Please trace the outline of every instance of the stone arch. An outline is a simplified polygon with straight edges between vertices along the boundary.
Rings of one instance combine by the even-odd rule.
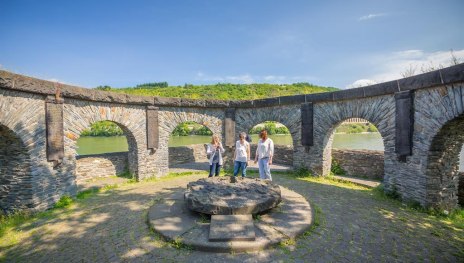
[[[464,113],[445,123],[433,138],[429,149],[426,173],[427,179],[427,197],[428,203],[434,206],[449,210],[455,208],[459,202],[458,197],[464,189],[458,185],[463,176],[459,171],[459,154],[464,143]],[[464,202],[459,204],[464,207]]]
[[[8,213],[17,210],[29,208],[32,208],[33,203],[30,201],[33,199],[31,165],[30,155],[27,147],[19,136],[12,130],[4,125],[0,125],[0,213]]]
[[[185,122],[192,121],[205,126],[215,134],[222,135],[222,121],[219,116],[216,116],[194,110],[182,109],[176,109],[178,110],[162,112],[161,114],[166,115],[162,118],[168,121],[163,121],[159,128],[163,130],[163,132],[170,135],[178,125]]]
[[[223,129],[224,111],[223,109],[201,108],[177,108],[168,107],[160,109],[158,113],[159,127],[159,147],[156,153],[157,157],[161,160],[160,168],[168,172],[169,162],[169,157],[168,142],[171,135],[175,128],[180,124],[188,121],[192,121],[205,126],[214,134],[217,134],[220,138],[224,139]]]
[[[303,161],[300,155],[304,151],[304,147],[301,146],[301,110],[299,106],[291,105],[283,107],[268,107],[256,109],[238,109],[236,113],[236,122],[235,137],[238,138],[239,133],[243,131],[248,133],[250,129],[257,125],[266,121],[275,121],[284,125],[289,129],[293,144],[293,167],[297,167],[302,166]]]
[[[88,129],[93,123],[101,121],[110,121],[118,125],[124,132],[129,146],[128,153],[128,164],[129,172],[139,178],[140,168],[140,161],[146,148],[146,138],[145,127],[146,123],[145,116],[146,115],[144,107],[129,105],[123,105],[104,103],[91,103],[84,101],[69,101],[64,106],[64,120],[65,142],[65,155],[74,160],[77,153],[77,140],[84,129]]]
[[[394,150],[395,144],[394,138],[395,134],[394,116],[395,112],[395,103],[393,98],[388,96],[365,99],[354,101],[331,102],[316,104],[314,108],[314,142],[313,151],[320,156],[322,165],[312,171],[318,174],[327,175],[330,173],[331,161],[331,154],[334,131],[343,121],[352,118],[361,118],[366,120],[375,125],[382,137],[384,148],[384,160],[385,174],[384,181],[388,176],[387,165],[385,165],[395,158]]]

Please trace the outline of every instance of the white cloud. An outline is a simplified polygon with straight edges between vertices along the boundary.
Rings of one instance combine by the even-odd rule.
[[[208,82],[217,82],[240,83],[246,84],[257,83],[263,83],[284,84],[298,82],[308,82],[313,81],[318,79],[311,76],[296,76],[274,75],[271,74],[267,75],[253,75],[251,74],[231,75],[224,76],[210,75],[200,71],[196,74],[195,78],[197,81]]]
[[[451,52],[449,51],[426,52],[421,50],[403,50],[405,51],[394,52],[378,55],[370,58],[371,62],[377,70],[377,73],[370,74],[361,77],[361,78],[346,86],[346,88],[350,88],[355,87],[355,84],[363,83],[363,80],[370,80],[377,83],[403,78],[402,74],[409,70],[416,75],[435,69],[446,67],[452,65],[451,57]],[[464,62],[464,49],[453,51],[454,56],[460,60],[460,64]]]
[[[359,17],[358,20],[361,21],[368,20],[384,16],[388,15],[384,13],[378,13],[376,14],[370,14]]]
[[[367,79],[359,79],[354,82],[346,87],[346,89],[355,88],[357,88],[371,85],[376,84],[377,84],[377,82],[373,80]]]

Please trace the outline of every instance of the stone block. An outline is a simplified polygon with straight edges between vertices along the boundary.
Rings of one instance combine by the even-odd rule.
[[[293,104],[304,103],[305,101],[306,95],[302,94],[304,95],[285,96],[279,97],[280,106],[281,105]]]
[[[251,100],[233,100],[229,101],[229,107],[242,108],[249,108],[253,107],[254,104],[252,103],[255,101]]]
[[[364,87],[364,93],[365,97],[381,96],[382,95],[392,94],[399,91],[398,83],[397,80],[393,80],[395,81],[391,81],[373,85]]]
[[[333,96],[334,92],[323,92],[325,93],[321,93],[307,94],[305,96],[306,102],[311,102],[315,103],[320,102],[333,101]]]
[[[155,105],[164,106],[181,106],[181,98],[172,98],[158,97],[154,97],[154,103]]]
[[[190,99],[182,98],[181,101],[181,106],[190,107],[205,107],[205,100],[199,99]]]
[[[234,241],[251,241],[255,240],[255,233],[252,215],[248,214],[249,215],[212,215],[211,219],[209,235],[209,241],[213,242]]]
[[[209,100],[205,100],[205,107],[218,108],[225,108],[229,107],[230,102],[226,100],[222,100],[208,99]]]
[[[364,97],[364,89],[362,86],[361,88],[357,88],[349,89],[338,91],[333,92],[333,99],[334,101],[341,100],[355,99],[359,99]]]
[[[273,98],[270,98],[254,100],[253,102],[253,106],[256,107],[265,107],[278,106],[279,104],[279,98],[277,97]]]
[[[400,88],[400,91],[412,90],[430,87],[440,85],[442,84],[441,75],[440,77],[440,73],[437,69],[437,71],[434,71],[422,74],[409,77],[401,79],[398,80],[398,84]]]
[[[462,63],[451,67],[440,69],[440,71],[444,84],[456,83],[457,82],[464,82],[464,63]]]

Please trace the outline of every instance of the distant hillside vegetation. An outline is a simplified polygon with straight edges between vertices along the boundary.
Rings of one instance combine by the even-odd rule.
[[[248,100],[282,96],[304,94],[319,93],[339,90],[337,88],[317,86],[306,82],[290,84],[232,84],[222,83],[211,85],[198,85],[186,84],[183,86],[169,86],[167,82],[159,82],[155,83],[148,83],[126,88],[114,88],[107,86],[100,86],[95,89],[131,94],[134,95],[150,96],[171,97],[197,99],[212,99],[210,98],[225,100]]]

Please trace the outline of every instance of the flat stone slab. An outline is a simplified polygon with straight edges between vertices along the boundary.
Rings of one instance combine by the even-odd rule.
[[[189,183],[185,192],[185,198],[187,205],[191,210],[202,213],[213,215],[255,214],[263,212],[277,206],[281,200],[281,192],[280,187],[270,181],[251,178],[231,177],[211,177],[202,179]]]
[[[255,240],[249,240],[210,241],[211,228],[215,228],[214,217],[210,222],[207,215],[191,211],[177,199],[171,199],[168,197],[157,202],[149,209],[148,220],[150,227],[167,239],[173,241],[180,242],[194,249],[212,252],[248,252],[260,250],[270,247],[288,239],[294,238],[308,229],[313,221],[311,207],[304,197],[293,191],[280,187],[282,191],[282,203],[276,207],[259,216],[256,220],[251,221],[255,235]],[[217,230],[217,234],[226,237],[228,233],[229,229],[225,227],[222,229]],[[179,194],[173,193],[177,198]],[[185,190],[179,190],[181,194]]]
[[[251,241],[255,240],[255,232],[252,215],[248,214],[249,215],[212,215],[211,220],[209,234],[209,241],[215,242],[222,241]]]

